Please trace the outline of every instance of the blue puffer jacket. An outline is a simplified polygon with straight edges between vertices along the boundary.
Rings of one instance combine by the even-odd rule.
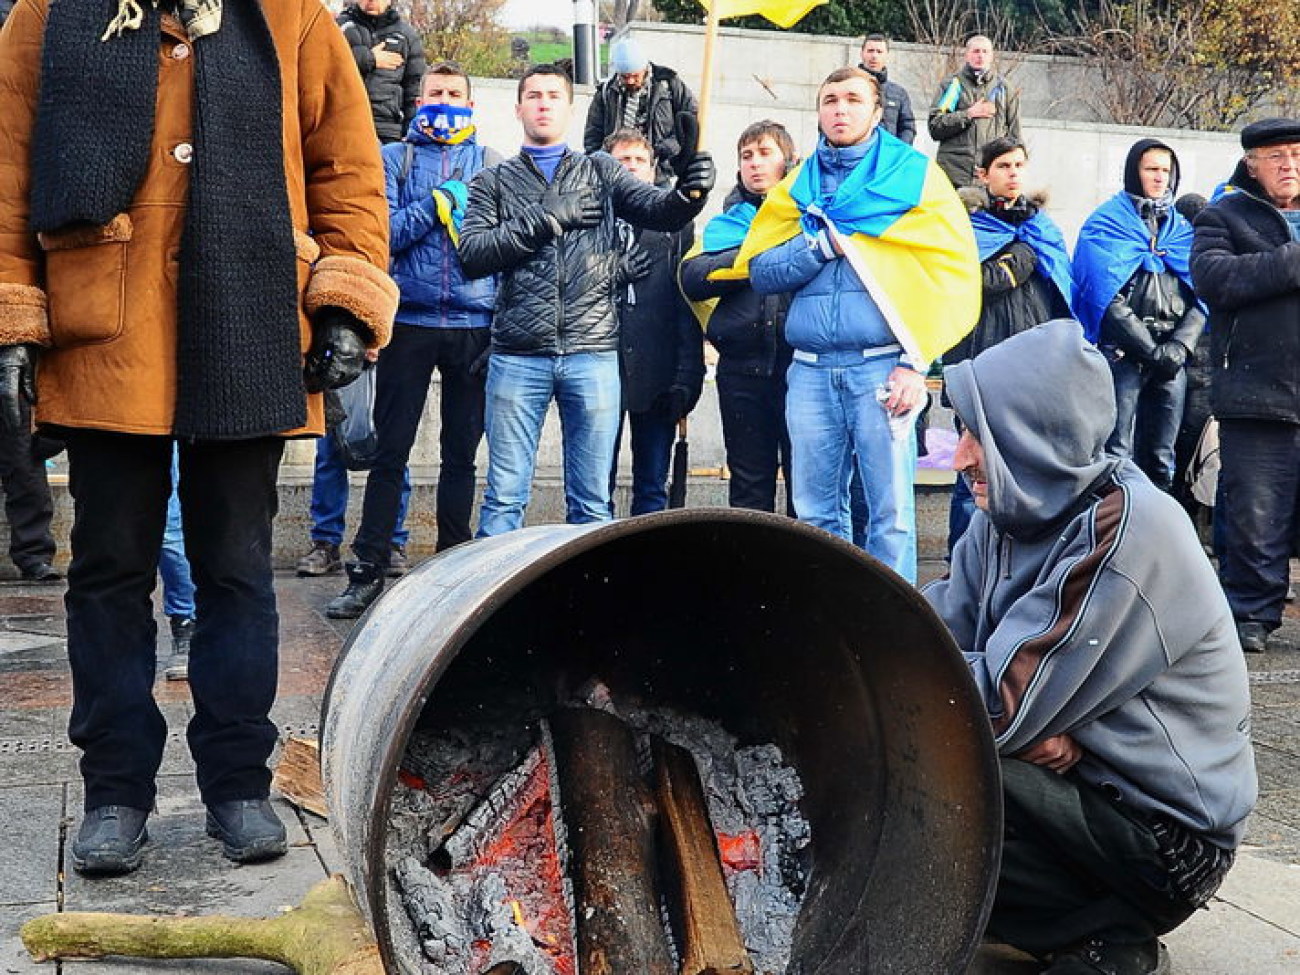
[[[750,264],[750,281],[757,292],[767,294],[783,292],[795,293],[785,322],[785,339],[795,350],[814,353],[852,352],[894,344],[896,339],[880,311],[846,258],[839,257],[827,262],[806,234],[799,234],[787,242],[754,257]],[[829,197],[865,154],[871,140],[848,148],[834,148],[821,137],[817,150],[823,174],[822,193]]]
[[[490,327],[496,292],[495,277],[467,280],[451,240],[440,222],[432,193],[436,187],[453,178],[467,184],[486,165],[499,161],[499,155],[471,140],[455,146],[403,142],[386,145],[382,150],[390,218],[391,275],[401,291],[396,323],[410,326],[450,328]],[[408,149],[412,149],[409,168],[405,173]]]

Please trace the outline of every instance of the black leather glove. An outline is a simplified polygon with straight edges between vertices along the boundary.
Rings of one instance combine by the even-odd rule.
[[[685,199],[694,200],[706,197],[716,183],[716,170],[711,155],[707,152],[697,152],[686,166],[677,183],[677,190]]]
[[[1166,381],[1174,379],[1185,365],[1188,354],[1187,348],[1179,341],[1171,339],[1161,343],[1157,346],[1151,361],[1151,367],[1155,375],[1161,379]]]
[[[679,384],[675,384],[657,397],[657,405],[661,414],[675,422],[689,415],[698,400],[698,394],[689,387]]]
[[[354,316],[340,308],[328,306],[318,311],[312,323],[313,338],[305,357],[304,380],[308,393],[318,393],[348,385],[359,377],[364,366],[366,349],[363,337],[367,328]]]
[[[1036,253],[1031,246],[1024,242],[1017,240],[1008,247],[1003,259],[1008,261],[1010,268],[1016,279],[1018,285],[1026,282],[1037,266],[1038,258]]]
[[[684,175],[698,148],[699,130],[697,114],[683,111],[676,114],[674,120],[674,139],[677,149],[669,164],[679,181]]]
[[[625,286],[646,277],[654,267],[654,260],[642,247],[634,246],[621,256],[616,273],[616,281],[619,286]]]
[[[593,227],[599,224],[604,215],[604,203],[593,190],[584,190],[578,193],[560,193],[553,184],[547,191],[541,202],[543,210],[564,231]]]
[[[28,344],[0,345],[0,428],[4,434],[27,433],[30,429],[29,407],[36,403],[35,372],[40,347]]]
[[[473,377],[485,377],[487,373],[489,365],[491,353],[491,345],[489,343],[470,365],[468,369],[469,375]]]

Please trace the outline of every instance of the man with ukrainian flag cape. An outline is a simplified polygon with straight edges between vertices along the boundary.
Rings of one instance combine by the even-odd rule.
[[[1117,408],[1116,425],[1106,450],[1118,457],[1130,457],[1161,489],[1172,490],[1175,465],[1174,447],[1183,414],[1186,386],[1186,363],[1205,325],[1206,315],[1194,292],[1190,269],[1193,228],[1173,206],[1179,173],[1177,157],[1169,146],[1155,139],[1141,139],[1132,146],[1125,162],[1124,189],[1096,209],[1081,229],[1074,257],[1075,312],[1089,338],[1098,343],[1111,365]]]
[[[733,274],[747,275],[761,293],[794,292],[785,335],[795,352],[788,376],[787,419],[793,450],[794,503],[798,518],[850,539],[849,492],[853,462],[859,467],[870,510],[867,550],[910,580],[915,579],[916,555],[913,480],[916,452],[913,418],[928,396],[924,378],[929,364],[971,330],[980,312],[980,272],[974,237],[967,214],[944,174],[922,154],[877,128],[881,115],[878,81],[858,68],[833,71],[818,92],[819,143],[815,153],[768,195],[741,248]]]
[[[788,293],[759,295],[745,278],[717,280],[712,272],[731,268],[767,192],[782,181],[797,160],[794,141],[782,124],[766,119],[747,126],[737,140],[738,183],[724,202],[724,211],[711,219],[679,270],[682,291],[691,301],[709,342],[717,352],[716,385],[729,478],[728,495],[730,507],[776,511],[778,471],[783,471],[787,485],[791,482],[790,443],[785,420],[786,378],[792,351],[783,334],[790,301]],[[787,490],[786,513],[794,516],[793,503]]]

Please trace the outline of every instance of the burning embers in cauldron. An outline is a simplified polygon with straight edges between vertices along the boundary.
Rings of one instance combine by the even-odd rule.
[[[803,788],[774,745],[743,746],[713,721],[668,710],[613,706],[603,685],[595,685],[582,704],[522,718],[517,710],[410,737],[390,815],[387,851],[394,903],[405,907],[405,917],[389,917],[398,955],[406,971],[428,975],[594,975],[605,972],[670,975],[708,971],[783,973],[806,880],[810,828],[797,807]]]

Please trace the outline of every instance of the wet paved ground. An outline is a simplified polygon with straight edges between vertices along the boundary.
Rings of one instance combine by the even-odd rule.
[[[144,866],[130,877],[86,881],[69,869],[65,847],[82,809],[75,751],[64,737],[70,701],[60,585],[1,584],[0,589],[0,873],[0,973],[50,973],[66,969],[79,975],[242,973],[261,975],[287,971],[275,964],[244,961],[145,962],[126,960],[35,965],[23,950],[16,931],[27,918],[61,910],[123,911],[128,913],[271,915],[298,902],[305,891],[340,864],[325,821],[278,802],[290,828],[291,849],[287,857],[270,864],[237,868],[222,857],[216,842],[207,838],[182,732],[190,710],[187,685],[159,680],[156,691],[172,730],[160,781],[160,795]],[[1263,794],[1237,865],[1213,905],[1168,938],[1176,973],[1183,975],[1277,975],[1300,972],[1300,613],[1293,609],[1267,654],[1249,658],[1255,706],[1253,724]],[[315,737],[322,689],[349,624],[324,618],[323,605],[342,588],[338,577],[304,581],[283,573],[277,580],[283,636],[280,693],[274,716],[283,732]],[[988,975],[1029,975],[1037,966],[995,948],[985,948],[972,971]]]

